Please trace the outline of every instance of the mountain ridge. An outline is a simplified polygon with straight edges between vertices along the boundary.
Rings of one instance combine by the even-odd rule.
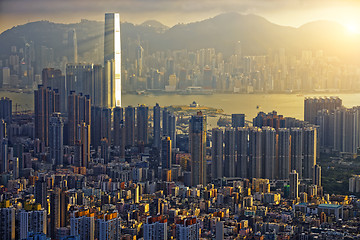
[[[285,48],[288,53],[300,54],[302,50],[311,50],[322,49],[329,55],[335,55],[352,61],[360,58],[353,55],[360,55],[360,48],[356,43],[360,40],[360,36],[348,36],[345,27],[335,22],[327,21],[316,21],[305,24],[297,28],[288,26],[277,25],[260,16],[252,14],[247,15],[232,12],[222,14],[200,21],[184,24],[177,24],[170,28],[155,20],[150,20],[138,25],[126,22],[121,22],[123,48],[131,52],[130,46],[140,38],[148,52],[182,49],[194,50],[202,48],[214,48],[228,56],[232,54],[236,42],[241,41],[244,55],[265,55],[269,49]],[[78,23],[65,24],[61,23],[54,23],[44,20],[19,25],[7,30],[0,34],[0,56],[9,54],[11,45],[21,46],[26,41],[34,41],[38,44],[53,48],[56,56],[60,55],[64,46],[66,32],[72,28],[76,29],[78,39],[79,55],[83,55],[90,49],[99,48],[103,40],[104,22],[100,21],[82,20]]]

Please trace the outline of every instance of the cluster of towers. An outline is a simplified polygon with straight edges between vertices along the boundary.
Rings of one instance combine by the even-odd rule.
[[[272,180],[278,179],[283,180],[289,179],[289,175],[292,169],[297,171],[300,179],[312,179],[314,166],[316,165],[316,135],[316,129],[311,127],[303,128],[279,128],[276,132],[275,128],[265,126],[261,128],[257,127],[249,127],[227,128],[224,131],[219,128],[212,129],[212,176],[216,180],[223,177],[232,178],[238,177],[243,178],[264,178]]]

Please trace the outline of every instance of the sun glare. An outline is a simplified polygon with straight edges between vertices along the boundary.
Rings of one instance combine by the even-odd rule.
[[[358,25],[354,23],[348,23],[350,24],[346,24],[345,26],[349,33],[354,34],[360,34],[360,29],[359,25]]]

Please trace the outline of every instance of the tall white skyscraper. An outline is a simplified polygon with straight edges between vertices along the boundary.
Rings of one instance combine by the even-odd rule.
[[[110,108],[121,107],[121,50],[120,27],[120,13],[105,13],[105,22],[104,45],[104,55],[105,77],[104,85],[103,87],[105,104]]]

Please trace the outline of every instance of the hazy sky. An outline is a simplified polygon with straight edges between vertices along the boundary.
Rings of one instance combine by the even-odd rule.
[[[336,21],[346,26],[360,31],[360,0],[0,0],[0,32],[17,25],[32,21],[43,20],[47,20],[66,23],[73,22],[78,22],[82,19],[97,20],[103,20],[105,12],[120,12],[122,21],[140,23],[146,20],[153,19],[158,20],[168,26],[172,26],[178,23],[186,23],[212,17],[218,14],[231,11],[234,12],[257,14],[266,18],[270,21],[282,25],[295,26],[299,26],[305,23],[316,20],[329,20]]]

